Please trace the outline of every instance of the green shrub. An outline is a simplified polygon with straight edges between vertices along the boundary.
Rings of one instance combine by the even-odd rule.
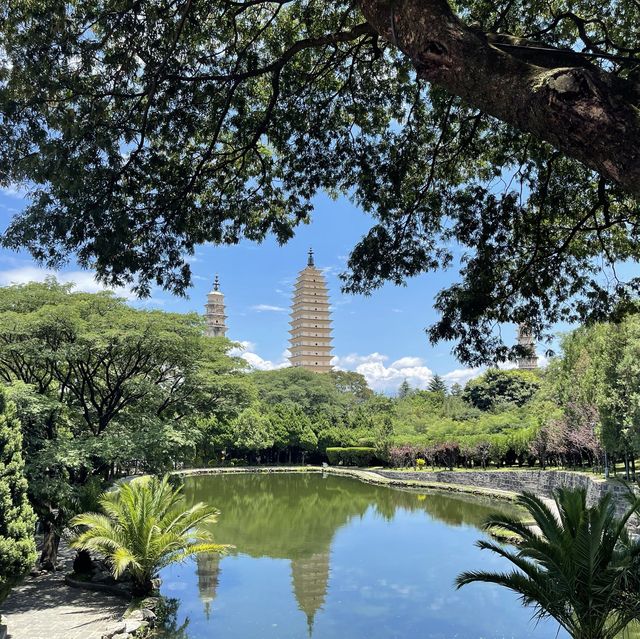
[[[36,554],[34,535],[35,517],[27,497],[27,482],[24,475],[24,464],[22,456],[22,441],[21,426],[15,415],[15,406],[6,400],[4,391],[0,390],[0,602],[7,592],[11,584],[29,569],[35,560]]]
[[[334,465],[355,466],[370,466],[376,458],[376,450],[372,447],[331,447],[326,449],[327,456],[330,464]]]
[[[102,494],[99,501],[102,513],[88,512],[77,516],[69,522],[76,530],[71,546],[79,550],[84,550],[105,556],[109,561],[113,575],[117,580],[127,573],[132,577],[135,595],[149,595],[154,589],[153,581],[160,569],[199,553],[208,552],[220,553],[228,547],[214,543],[211,532],[207,527],[216,522],[217,510],[200,502],[187,508],[181,488],[173,486],[169,475],[162,478],[144,476],[133,479],[130,483],[120,483],[114,490]]]

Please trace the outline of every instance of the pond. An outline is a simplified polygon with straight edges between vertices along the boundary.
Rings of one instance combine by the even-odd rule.
[[[309,637],[317,639],[400,639],[419,638],[508,639],[567,637],[554,621],[532,622],[532,610],[521,606],[516,595],[495,585],[472,584],[456,592],[453,581],[462,570],[507,568],[506,562],[473,544],[483,533],[477,528],[491,511],[514,509],[510,504],[451,494],[415,492],[369,485],[352,478],[318,474],[240,474],[192,477],[185,480],[185,492],[188,502],[205,501],[222,511],[214,529],[217,542],[234,544],[235,549],[226,556],[208,555],[162,570],[162,595],[176,599],[177,609],[172,627],[163,635],[168,639],[295,639]]]

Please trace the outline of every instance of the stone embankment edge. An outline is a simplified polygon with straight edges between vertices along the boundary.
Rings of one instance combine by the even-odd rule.
[[[500,499],[508,501],[515,501],[518,496],[517,492],[495,489],[490,489],[471,485],[429,481],[413,479],[390,478],[377,471],[352,468],[308,466],[275,467],[262,466],[258,467],[219,467],[188,469],[171,472],[172,474],[182,477],[189,477],[224,474],[279,473],[322,473],[355,478],[365,483],[390,487],[418,490],[429,490],[468,494],[486,498]]]
[[[75,588],[98,592],[104,592],[127,600],[131,600],[131,593],[118,587],[107,584],[97,583],[75,579],[68,574],[64,578],[65,583],[70,587]]]

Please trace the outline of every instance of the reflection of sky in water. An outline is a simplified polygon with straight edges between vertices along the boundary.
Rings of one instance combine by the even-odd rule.
[[[217,477],[201,482],[191,497],[204,500],[203,491],[213,493],[210,499],[222,512],[217,532],[217,541],[236,543],[237,554],[224,557],[204,557],[164,570],[162,593],[179,600],[178,625],[189,619],[184,639],[297,639],[311,635],[317,639],[387,639],[417,637],[425,638],[514,639],[556,637],[557,625],[551,621],[534,625],[531,609],[522,608],[515,595],[495,585],[475,584],[456,592],[452,581],[461,570],[505,568],[505,561],[473,546],[481,532],[471,524],[452,525],[441,520],[458,522],[461,510],[465,508],[470,520],[486,517],[487,508],[452,496],[430,495],[419,500],[416,494],[363,485],[353,480],[339,478],[263,477],[260,482],[226,481],[222,490]],[[264,557],[265,549],[277,549],[279,555],[286,555],[287,539],[267,540],[271,532],[282,535],[292,521],[296,525],[286,535],[300,535],[291,541],[291,556]],[[236,501],[236,492],[244,493],[244,516]],[[225,530],[234,530],[235,540],[225,538]],[[273,518],[273,509],[282,510],[281,518]],[[316,508],[303,512],[310,500]],[[252,556],[243,554],[243,543]]]

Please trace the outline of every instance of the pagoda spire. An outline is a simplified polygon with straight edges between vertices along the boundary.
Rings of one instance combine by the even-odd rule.
[[[308,267],[314,267],[314,255],[313,248],[310,247],[308,253],[308,264],[307,262]]]
[[[216,274],[214,279],[213,290],[217,292],[220,290],[219,278],[218,274]]]

